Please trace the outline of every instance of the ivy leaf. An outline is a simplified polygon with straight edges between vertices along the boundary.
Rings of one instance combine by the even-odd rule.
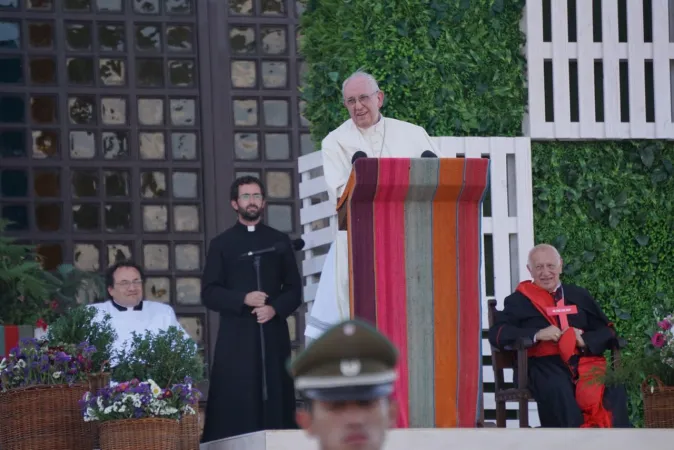
[[[614,229],[617,228],[618,225],[620,221],[619,212],[615,209],[611,209],[609,215],[609,226]]]
[[[625,206],[628,196],[626,191],[623,191],[616,197],[615,202],[616,206]]]
[[[620,312],[617,316],[619,319],[624,320],[630,320],[631,318],[631,316],[629,312],[625,311],[620,311]]]
[[[661,182],[663,182],[667,180],[668,176],[667,172],[666,172],[660,168],[657,168],[651,175],[651,179],[653,183],[653,184],[657,184]]]
[[[648,168],[652,167],[655,158],[653,150],[653,146],[648,146],[641,149],[640,150],[640,155],[642,163]]]
[[[648,245],[649,241],[649,236],[645,235],[640,235],[636,237],[636,241],[638,242],[640,246],[644,246]]]
[[[502,13],[504,10],[504,0],[495,0],[493,5],[492,7],[492,11],[494,11],[496,13]]]
[[[595,253],[590,251],[586,251],[583,255],[583,259],[587,262],[592,262],[595,258]]]
[[[329,72],[328,75],[329,79],[334,82],[337,82],[339,78],[339,74],[340,73],[332,71],[334,72]]]
[[[674,174],[674,169],[673,165],[671,161],[665,158],[663,158],[663,165],[665,169],[670,175]]]
[[[553,244],[560,252],[564,250],[566,246],[568,241],[568,237],[565,235],[559,235],[553,240]]]
[[[464,10],[466,10],[470,8],[470,4],[471,0],[461,0],[460,3],[460,8]]]

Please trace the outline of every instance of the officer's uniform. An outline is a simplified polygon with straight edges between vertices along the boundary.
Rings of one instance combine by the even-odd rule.
[[[393,391],[393,385],[396,378],[396,365],[398,357],[398,351],[388,339],[369,324],[356,320],[347,320],[332,327],[311,344],[290,363],[289,370],[295,381],[295,388],[308,399],[327,401],[363,401],[389,396]]]

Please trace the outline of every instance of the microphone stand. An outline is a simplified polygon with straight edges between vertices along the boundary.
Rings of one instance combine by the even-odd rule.
[[[265,334],[263,328],[264,324],[259,324],[260,343],[262,368],[262,387],[263,409],[262,414],[264,424],[266,428],[266,413],[268,396],[267,385],[267,376],[266,371],[267,367],[266,360],[266,355]],[[261,255],[253,255],[253,264],[256,272],[257,290],[262,291],[261,275],[260,271]]]

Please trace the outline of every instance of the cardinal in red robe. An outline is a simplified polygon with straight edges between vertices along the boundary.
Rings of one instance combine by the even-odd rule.
[[[515,292],[505,299],[504,308],[489,331],[489,339],[492,345],[502,350],[511,349],[519,339],[530,338],[534,345],[528,349],[528,387],[537,403],[541,426],[547,428],[624,428],[631,427],[627,411],[627,396],[623,386],[605,386],[601,381],[601,376],[605,373],[607,361],[603,354],[617,344],[617,337],[612,325],[590,293],[582,287],[560,283],[563,262],[559,253],[553,246],[542,244],[533,248],[529,255],[528,268],[534,280],[520,283]]]

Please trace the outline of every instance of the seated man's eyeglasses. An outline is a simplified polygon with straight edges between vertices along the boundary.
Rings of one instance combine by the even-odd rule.
[[[245,201],[249,201],[251,198],[258,201],[263,199],[262,194],[258,194],[260,193],[256,194],[244,194],[240,195],[240,199]]]
[[[139,286],[143,284],[142,280],[135,280],[131,281],[126,280],[115,283],[122,288],[127,288],[132,285],[135,286]]]

